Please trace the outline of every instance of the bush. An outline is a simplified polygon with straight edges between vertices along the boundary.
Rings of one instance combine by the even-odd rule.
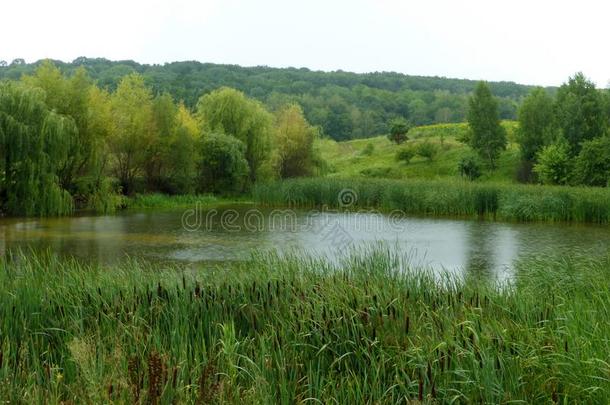
[[[361,155],[366,156],[370,156],[374,153],[375,147],[373,143],[369,142],[361,152]]]
[[[200,184],[201,190],[205,192],[222,193],[231,193],[243,191],[249,172],[249,167],[244,154],[245,148],[242,142],[234,137],[222,134],[213,134],[204,137],[202,144],[201,171]]]
[[[389,176],[391,172],[392,168],[390,167],[369,167],[371,168],[367,168],[360,171],[360,174],[367,177],[380,178],[384,178]]]
[[[408,136],[407,135],[412,126],[410,122],[401,117],[393,120],[390,125],[390,134],[388,135],[388,139],[396,144],[400,144],[408,140]]]
[[[416,149],[417,155],[418,155],[430,161],[434,160],[434,159],[438,153],[438,148],[435,144],[425,141],[427,142],[420,143],[417,147],[417,151]]]
[[[559,143],[546,146],[538,153],[537,163],[534,167],[534,171],[538,176],[540,181],[544,184],[564,185],[568,183],[571,170],[571,165],[569,147],[566,143]]]
[[[610,178],[610,138],[606,137],[602,137],[589,141],[584,142],[575,163],[574,177],[577,183],[593,186],[607,186]]]
[[[396,160],[399,161],[403,161],[408,164],[413,157],[414,157],[416,153],[415,152],[412,148],[408,147],[407,148],[403,148],[399,150],[396,154]]]
[[[458,164],[458,170],[461,176],[469,179],[470,180],[475,180],[481,176],[481,171],[480,164],[477,158],[473,156],[468,156],[461,159]]]

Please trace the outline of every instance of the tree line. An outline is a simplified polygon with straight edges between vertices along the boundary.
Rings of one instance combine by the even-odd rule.
[[[344,140],[389,133],[389,122],[398,117],[404,117],[414,125],[424,125],[436,123],[462,122],[466,119],[469,97],[477,85],[477,81],[431,77],[411,76],[389,72],[358,74],[340,71],[332,72],[322,72],[293,68],[245,67],[194,62],[178,62],[161,65],[147,65],[129,61],[114,62],[104,59],[94,59],[81,57],[69,63],[53,61],[64,74],[71,75],[80,68],[84,68],[99,87],[112,92],[117,89],[123,77],[132,73],[139,73],[154,94],[169,93],[174,99],[183,101],[187,107],[194,108],[202,94],[210,93],[219,87],[232,87],[263,103],[272,110],[287,103],[295,103],[302,106],[305,116],[312,125],[320,127],[323,134],[336,140]],[[501,119],[516,119],[518,105],[532,88],[509,82],[489,83],[498,100],[498,110]],[[17,80],[26,75],[31,75],[44,61],[28,64],[20,58],[10,63],[0,63],[0,78]]]
[[[537,182],[553,185],[568,185],[607,186],[610,180],[610,91],[597,89],[595,85],[581,73],[577,73],[552,93],[541,87],[534,88],[524,100],[518,111],[518,123],[517,140],[520,150],[521,163],[517,175],[522,182]],[[486,83],[480,82],[470,100],[467,116],[470,129],[469,137],[465,140],[492,169],[500,154],[508,145],[506,134],[500,123],[497,100]],[[476,177],[480,172],[475,161],[470,157],[459,163],[463,175],[471,178]]]
[[[144,192],[162,192],[172,194],[206,192],[241,193],[258,180],[312,175],[323,166],[313,145],[320,132],[307,121],[300,106],[288,101],[271,110],[238,90],[223,87],[201,96],[192,109],[165,92],[155,95],[141,74],[131,73],[123,77],[113,91],[99,87],[83,67],[67,76],[51,62],[44,62],[31,74],[21,76],[20,81],[0,81],[0,212],[9,215],[57,215],[69,213],[75,208],[86,207],[100,211],[110,211],[116,205],[118,196]]]

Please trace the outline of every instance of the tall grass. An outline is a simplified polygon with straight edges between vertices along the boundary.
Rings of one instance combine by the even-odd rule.
[[[196,204],[210,205],[219,203],[221,199],[212,195],[170,195],[155,193],[150,194],[138,194],[133,197],[125,199],[124,203],[125,208],[136,209],[147,209],[152,208],[159,209],[192,206]]]
[[[605,224],[610,222],[610,190],[599,188],[571,187],[561,187],[480,183],[456,180],[451,181],[362,179],[308,178],[256,185],[253,196],[257,203],[272,205],[285,205],[301,207],[327,206],[331,208],[342,207],[338,197],[346,190],[352,190],[358,198],[349,208],[378,208],[386,211],[399,210],[407,214],[415,214],[445,216],[484,217],[513,221],[583,222]]]
[[[380,248],[350,257],[339,265],[304,256],[257,255],[246,263],[205,271],[162,269],[133,261],[110,269],[88,265],[50,255],[13,255],[0,263],[0,397],[10,402],[36,403],[296,403],[406,403],[410,401],[471,403],[548,402],[603,403],[610,395],[609,258],[534,259],[521,264],[516,282],[503,288],[463,281],[447,275],[442,279],[424,270],[399,272],[402,258]]]

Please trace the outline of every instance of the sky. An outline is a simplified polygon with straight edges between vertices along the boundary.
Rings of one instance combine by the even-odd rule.
[[[30,62],[45,58],[71,61],[79,56],[104,57],[113,60],[129,59],[150,64],[184,60],[236,64],[244,66],[305,67],[315,70],[339,70],[359,72],[392,71],[413,75],[438,76],[494,81],[505,80],[526,84],[558,85],[580,70],[600,87],[607,87],[610,77],[610,52],[606,42],[610,38],[609,3],[597,0],[562,1],[532,0],[495,1],[491,0],[423,0],[417,1],[383,0],[154,0],[140,1],[118,0],[22,0],[5,2],[0,9],[0,59],[9,62],[18,57]]]

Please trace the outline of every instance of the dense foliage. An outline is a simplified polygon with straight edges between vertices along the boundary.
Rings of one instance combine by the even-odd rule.
[[[594,83],[586,79],[582,73],[578,73],[561,86],[554,97],[541,88],[535,89],[524,101],[519,111],[519,140],[524,167],[532,167],[540,182],[547,184],[580,184],[594,186],[606,186],[610,177],[610,151],[608,138],[608,130],[610,123],[610,92],[596,89]]]
[[[1,83],[0,88],[0,194],[3,210],[12,215],[55,215],[70,212],[72,207],[72,198],[63,185],[66,179],[63,170],[72,157],[69,153],[71,145],[75,143],[76,128],[72,119],[58,114],[50,110],[44,102],[44,92],[14,83]]]
[[[156,95],[167,92],[176,100],[183,101],[189,107],[193,108],[202,94],[207,94],[222,86],[234,88],[268,105],[274,110],[276,106],[292,102],[300,104],[308,121],[314,125],[322,128],[325,135],[341,140],[389,133],[389,122],[396,117],[406,117],[415,125],[449,122],[460,122],[465,120],[469,94],[475,89],[476,81],[430,77],[409,76],[392,72],[358,74],[340,71],[332,72],[321,72],[292,68],[280,69],[265,67],[244,67],[229,65],[204,64],[197,62],[178,62],[161,65],[144,65],[131,61],[114,62],[104,59],[79,58],[70,63],[55,61],[63,72],[71,74],[80,67],[84,67],[90,76],[100,87],[109,91],[116,89],[124,76],[133,73],[140,74]],[[499,111],[501,119],[515,119],[518,102],[529,92],[529,87],[509,82],[490,83],[493,93],[499,97]],[[17,60],[0,68],[0,78],[18,79],[23,75],[33,73],[42,61],[30,64]]]
[[[68,77],[50,62],[45,62],[31,75],[23,76],[22,80],[0,82],[0,214],[17,215],[56,215],[70,213],[74,206],[109,212],[123,202],[119,195],[132,195],[143,192],[161,192],[170,194],[201,193],[237,193],[245,191],[257,181],[314,174],[322,164],[313,147],[318,134],[317,129],[308,123],[299,107],[291,103],[279,105],[275,114],[267,110],[263,104],[234,89],[222,88],[201,96],[194,113],[183,103],[177,103],[169,93],[155,94],[140,74],[131,73],[123,77],[114,91],[110,92],[97,86],[82,67]]]

